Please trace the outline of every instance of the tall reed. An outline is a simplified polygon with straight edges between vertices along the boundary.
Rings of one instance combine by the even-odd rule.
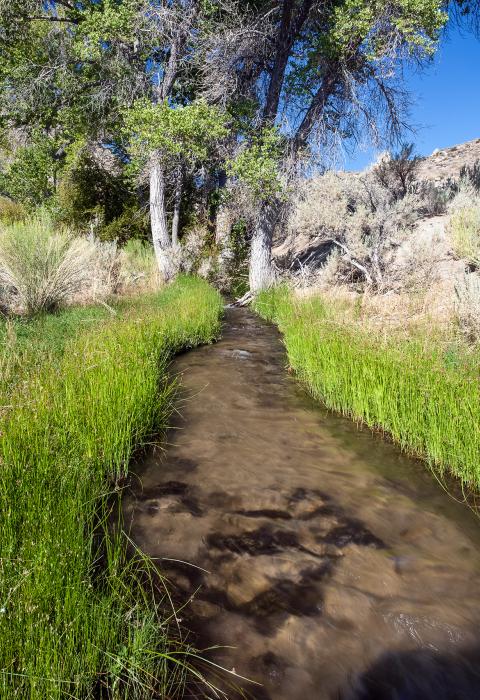
[[[168,623],[160,621],[151,596],[144,593],[145,562],[126,561],[127,540],[117,527],[117,535],[105,536],[111,494],[119,490],[133,453],[164,426],[171,406],[172,386],[165,376],[169,356],[182,348],[212,341],[218,335],[221,306],[220,296],[203,281],[183,277],[160,294],[119,304],[114,313],[95,312],[86,330],[64,321],[69,311],[46,322],[49,332],[38,352],[41,363],[31,357],[37,351],[4,331],[2,361],[8,375],[8,357],[19,343],[21,348],[16,360],[16,380],[2,383],[0,498],[2,521],[0,540],[0,698],[124,698],[175,697],[181,692],[185,669],[184,650],[171,641]],[[86,309],[76,318],[86,318]]]
[[[441,474],[448,469],[465,484],[476,488],[480,487],[480,417],[479,386],[480,356],[478,350],[472,350],[451,339],[446,342],[432,334],[427,338],[417,331],[410,336],[378,334],[360,325],[344,323],[337,309],[319,296],[306,299],[297,298],[285,287],[278,287],[260,295],[256,302],[256,310],[264,317],[278,324],[283,336],[291,366],[313,395],[330,408],[364,422],[371,427],[388,432],[402,448],[425,458]]]

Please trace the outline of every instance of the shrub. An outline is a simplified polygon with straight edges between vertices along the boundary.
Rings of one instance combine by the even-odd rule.
[[[307,181],[297,192],[289,222],[292,237],[301,234],[314,240],[316,247],[323,258],[336,247],[341,256],[336,260],[337,281],[367,284],[383,291],[392,287],[391,270],[394,251],[405,238],[417,220],[421,217],[423,204],[420,196],[410,191],[403,199],[392,200],[389,193],[371,173],[356,174],[328,172],[323,176]]]
[[[149,219],[146,211],[136,206],[129,206],[116,218],[110,222],[100,227],[98,234],[99,239],[103,241],[116,241],[120,246],[132,239],[143,240],[147,240],[149,236]]]
[[[35,134],[33,138],[25,145],[17,147],[6,165],[0,171],[0,189],[11,198],[24,203],[30,207],[42,206],[54,193],[56,179],[60,165],[57,153],[59,145],[53,139],[41,134]]]
[[[476,192],[480,192],[480,161],[478,161],[470,166],[463,166],[460,171],[460,181],[468,183]]]
[[[453,212],[450,218],[449,230],[450,238],[455,255],[460,258],[467,260],[469,264],[475,267],[480,267],[480,207],[464,207]]]
[[[0,196],[0,224],[8,225],[23,220],[26,216],[25,208],[19,203],[7,197]]]
[[[434,183],[427,181],[414,183],[411,188],[411,192],[417,196],[418,206],[418,212],[420,216],[425,217],[439,216],[445,214],[447,210],[447,204],[451,194],[449,188],[444,188],[437,187]]]
[[[438,261],[438,241],[419,241],[419,245],[414,245],[417,223],[422,219],[446,213],[447,194],[430,183],[413,183],[413,174],[406,165],[402,177],[409,185],[400,191],[399,185],[394,196],[387,180],[383,182],[376,170],[381,166],[377,165],[364,173],[337,172],[329,171],[321,176],[300,182],[292,200],[289,222],[292,256],[285,258],[287,268],[296,270],[305,283],[311,275],[311,270],[304,270],[307,266],[320,274],[317,281],[324,286],[328,283],[346,283],[361,287],[368,286],[382,292],[403,289],[410,289],[420,283],[422,287],[433,271],[434,263]],[[335,248],[338,255],[330,260],[328,274],[322,275],[321,265],[325,264]],[[405,266],[405,247],[411,254],[411,261]],[[424,279],[420,273],[420,267],[428,268],[428,275]],[[421,266],[415,265],[416,254],[421,254]],[[386,165],[380,172],[387,178]],[[301,237],[302,244],[295,243],[296,237]],[[413,278],[409,270],[415,271]]]
[[[480,339],[480,277],[476,274],[465,274],[462,280],[455,285],[456,301],[456,311],[459,327],[471,342],[478,342]]]
[[[0,233],[0,284],[6,292],[10,307],[16,307],[30,314],[53,310],[61,305],[79,290],[87,277],[91,266],[93,254],[92,246],[85,241],[73,238],[68,232],[54,230],[51,220],[45,213],[41,213],[23,222],[17,222],[3,228]]]
[[[456,184],[454,188],[452,188],[452,196],[448,206],[448,211],[451,213],[463,209],[473,207],[480,207],[480,198],[479,193],[468,179],[461,179]]]
[[[387,190],[392,200],[397,201],[405,197],[415,181],[420,158],[413,154],[413,144],[404,144],[399,152],[393,155],[388,154],[381,158],[377,164],[372,169],[373,176],[380,185]]]

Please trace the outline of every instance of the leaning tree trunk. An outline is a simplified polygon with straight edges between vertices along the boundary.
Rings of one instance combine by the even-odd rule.
[[[174,259],[174,252],[167,225],[167,220],[165,206],[165,173],[159,157],[157,155],[152,161],[150,173],[150,210],[151,226],[153,245],[160,274],[164,281],[168,281],[175,276],[176,271],[176,267]]]
[[[273,285],[275,277],[272,261],[272,243],[275,226],[282,209],[282,204],[279,200],[275,199],[270,202],[264,202],[260,210],[259,217],[252,236],[250,256],[249,274],[250,292],[255,294]]]

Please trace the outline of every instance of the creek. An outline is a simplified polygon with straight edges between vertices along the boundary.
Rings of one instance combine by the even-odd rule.
[[[169,579],[179,603],[192,599],[181,615],[197,646],[220,645],[208,658],[260,684],[244,683],[244,692],[257,700],[320,700],[339,697],[339,690],[370,667],[387,676],[392,658],[413,669],[418,681],[434,687],[427,677],[452,663],[450,655],[476,653],[480,634],[480,524],[477,516],[446,492],[422,463],[401,453],[393,444],[316,404],[286,370],[287,360],[278,331],[246,309],[227,309],[222,339],[215,345],[200,348],[177,357],[172,370],[183,378],[180,401],[164,450],[154,449],[137,468],[130,491],[123,500],[124,516],[136,545],[158,560],[163,575]]]

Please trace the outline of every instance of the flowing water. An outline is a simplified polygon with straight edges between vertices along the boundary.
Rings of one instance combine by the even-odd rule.
[[[137,469],[130,493],[123,501],[133,540],[149,555],[159,558],[162,572],[172,582],[177,603],[194,598],[181,614],[201,646],[222,645],[210,658],[261,685],[244,684],[245,692],[258,700],[306,700],[334,698],[349,679],[369,668],[392,679],[401,664],[400,677],[416,668],[416,682],[433,689],[435,673],[443,678],[431,697],[440,698],[448,680],[445,669],[458,672],[447,653],[468,649],[475,655],[480,637],[480,519],[445,492],[422,464],[401,454],[397,448],[316,404],[286,371],[286,357],[277,331],[243,308],[227,310],[223,339],[214,346],[200,348],[177,358],[173,369],[182,376],[182,400],[164,453],[155,450]],[[398,694],[397,698],[426,698],[426,694]],[[389,666],[388,658],[394,658],[395,672]]]

